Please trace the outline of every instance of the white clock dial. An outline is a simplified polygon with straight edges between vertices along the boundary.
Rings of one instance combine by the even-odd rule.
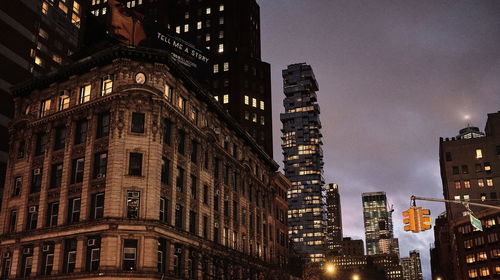
[[[135,77],[136,82],[139,84],[144,84],[146,80],[146,78],[145,74],[140,72],[141,73],[137,73]]]

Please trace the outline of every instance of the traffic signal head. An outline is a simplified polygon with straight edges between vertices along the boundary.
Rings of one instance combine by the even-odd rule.
[[[428,209],[421,209],[420,212],[419,223],[420,221],[420,227],[421,231],[423,231],[428,230],[432,228],[432,218],[427,216],[428,215],[430,215],[430,210]]]
[[[404,230],[407,231],[418,232],[420,231],[419,226],[420,226],[418,222],[418,209],[415,207],[410,207],[408,210],[403,212],[404,220],[403,218],[404,225],[405,223]]]

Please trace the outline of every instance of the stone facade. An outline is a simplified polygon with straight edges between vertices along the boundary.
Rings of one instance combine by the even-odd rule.
[[[11,139],[6,187],[0,217],[2,235],[0,241],[2,278],[28,278],[33,279],[50,277],[62,279],[131,279],[278,279],[287,277],[282,268],[286,266],[288,254],[285,195],[290,183],[276,172],[278,166],[234,120],[184,71],[172,62],[165,52],[116,46],[79,61],[60,72],[31,81],[15,88],[15,115],[10,129]]]

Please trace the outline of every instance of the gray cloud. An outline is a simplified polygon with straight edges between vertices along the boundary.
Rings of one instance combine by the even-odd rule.
[[[407,255],[410,249],[420,249],[426,278],[430,280],[429,246],[433,241],[432,231],[413,235],[402,231],[401,212],[408,207],[410,195],[442,197],[438,158],[438,138],[455,136],[464,125],[463,115],[470,114],[472,123],[483,129],[487,113],[500,110],[500,1],[447,1],[425,0],[421,1],[371,0],[261,0],[262,44],[263,60],[272,64],[275,160],[282,161],[279,114],[283,111],[281,70],[291,63],[306,62],[312,65],[320,86],[319,100],[323,125],[326,181],[338,183],[341,187],[344,233],[348,236],[364,236],[361,203],[361,192],[381,190],[386,192],[395,209],[394,215],[396,234],[400,241],[402,255]],[[434,217],[444,210],[444,205],[421,202],[418,204],[431,208]]]

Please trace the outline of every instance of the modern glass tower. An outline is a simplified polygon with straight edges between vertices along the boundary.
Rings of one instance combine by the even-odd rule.
[[[391,213],[392,215],[392,210],[388,210],[386,192],[371,192],[369,193],[363,193],[362,197],[364,220],[366,243],[366,247],[367,255],[384,254],[394,253],[399,254],[398,238],[394,238]]]
[[[311,67],[304,63],[289,65],[283,72],[285,98],[284,102],[285,112],[280,117],[283,124],[282,146],[283,150],[285,176],[291,181],[292,186],[288,193],[289,213],[289,232],[297,252],[302,254],[312,262],[320,262],[324,259],[326,216],[326,190],[323,178],[323,161],[321,123],[319,118],[320,110],[317,100],[318,85]]]
[[[339,253],[341,249],[342,245],[343,236],[342,231],[341,208],[339,188],[338,184],[331,183],[326,186],[326,191],[327,195],[326,199],[327,203],[327,215],[326,234],[326,238],[327,246],[328,250],[334,253]]]

